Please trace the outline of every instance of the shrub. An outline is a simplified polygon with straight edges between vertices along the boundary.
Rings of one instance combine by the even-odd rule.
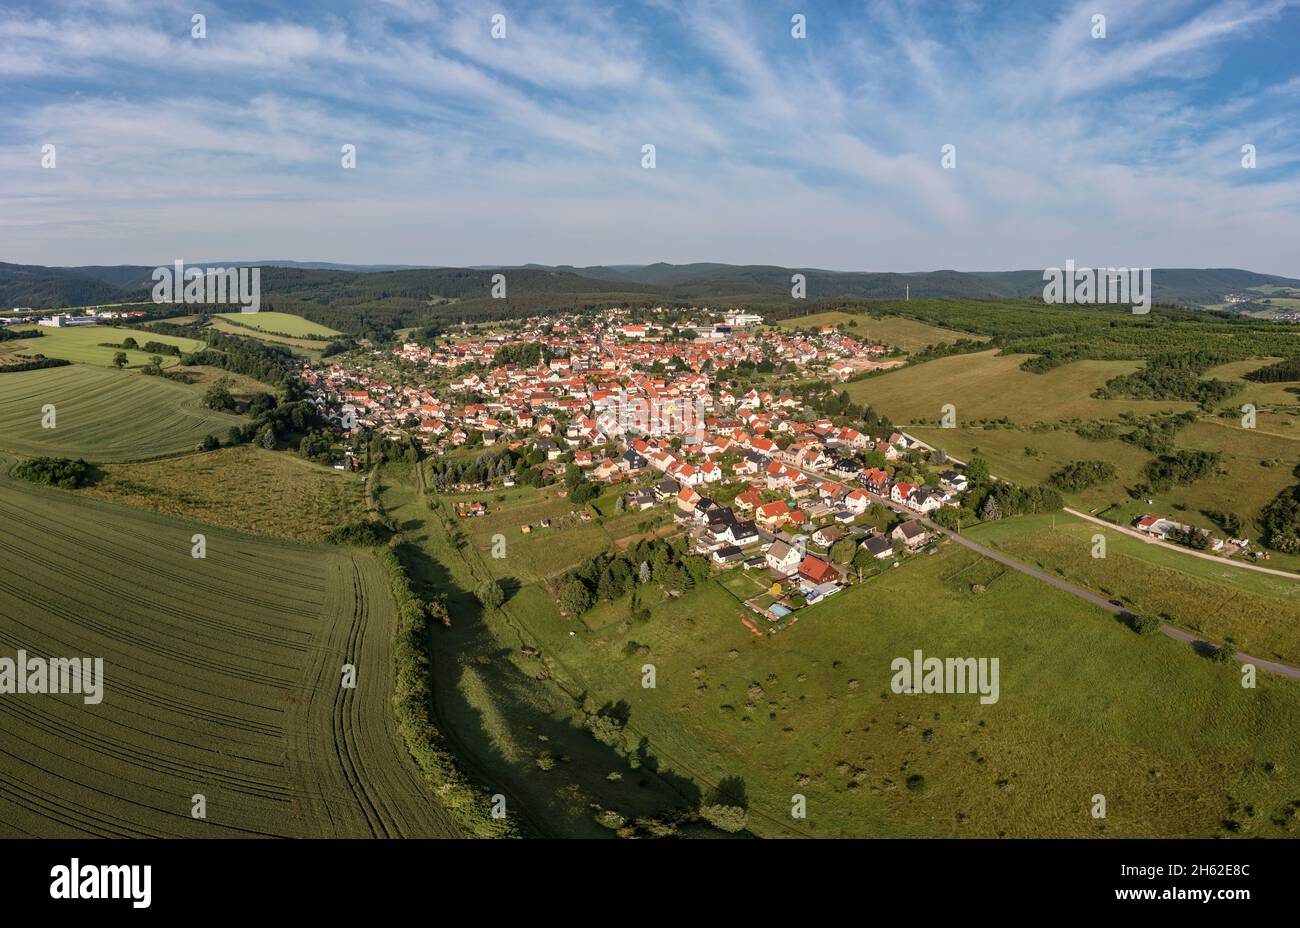
[[[1223,644],[1212,648],[1209,652],[1209,658],[1214,662],[1220,664],[1227,664],[1234,661],[1236,653],[1236,646],[1233,641],[1229,640]]]
[[[362,520],[333,528],[324,538],[327,543],[338,545],[374,546],[384,543],[391,533],[381,523],[366,520]]]
[[[476,596],[485,607],[492,608],[499,608],[504,604],[506,597],[505,592],[500,583],[494,580],[486,580],[477,587]]]
[[[1154,616],[1148,615],[1129,614],[1126,619],[1128,625],[1134,632],[1141,636],[1149,636],[1155,634],[1161,629],[1161,621]]]
[[[701,805],[699,812],[700,817],[722,831],[730,833],[737,833],[744,830],[747,826],[747,811],[743,807],[723,804]]]
[[[21,462],[13,471],[14,476],[36,483],[66,489],[75,489],[88,485],[92,482],[93,469],[82,458],[75,461],[64,458],[36,457]]]

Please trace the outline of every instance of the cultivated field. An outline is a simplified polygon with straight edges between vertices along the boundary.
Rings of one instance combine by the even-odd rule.
[[[114,357],[121,349],[102,346],[119,344],[127,337],[134,338],[139,345],[152,341],[174,345],[184,352],[194,352],[205,347],[202,342],[193,339],[155,334],[151,332],[124,328],[91,325],[66,328],[52,328],[27,326],[17,329],[43,332],[41,337],[0,343],[0,353],[7,355],[26,355],[43,354],[47,357],[65,359],[74,362],[107,367],[112,366]],[[141,367],[149,364],[151,353],[140,350],[127,350],[127,367]],[[171,355],[162,355],[162,367],[169,367],[178,363],[179,359]]]
[[[845,323],[850,334],[878,341],[908,352],[916,351],[940,342],[953,342],[962,338],[984,341],[984,337],[936,326],[901,316],[892,316],[880,318],[860,314],[837,311],[828,311],[779,321],[778,325],[787,329],[805,328],[815,326],[836,326]]]
[[[153,376],[75,364],[68,366],[0,375],[0,448],[28,455],[83,457],[95,462],[144,460],[192,450],[211,432],[222,437],[231,426],[243,423],[243,418],[210,410],[202,405],[202,389]],[[44,406],[55,406],[55,428],[42,428]]]
[[[0,653],[104,658],[104,700],[91,706],[75,695],[9,695],[0,705],[0,836],[381,837],[453,836],[458,831],[426,787],[398,738],[391,706],[391,642],[397,620],[386,576],[369,553],[271,541],[0,479],[0,552],[7,566],[0,580]],[[207,535],[207,559],[191,557],[191,537],[197,530]],[[341,688],[341,670],[349,662],[358,669],[355,689]],[[206,820],[191,817],[194,795],[206,798]]]
[[[239,327],[250,328],[273,334],[294,337],[310,335],[321,336],[333,336],[341,334],[335,330],[290,313],[260,311],[256,313],[220,313],[215,316],[232,323]]]
[[[112,501],[254,533],[313,542],[321,541],[332,528],[362,518],[364,514],[364,477],[313,464],[291,454],[273,452],[249,444],[147,463],[103,465],[103,479],[83,492]]]

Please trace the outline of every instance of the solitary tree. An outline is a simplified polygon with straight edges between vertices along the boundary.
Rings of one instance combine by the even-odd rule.
[[[117,351],[113,358],[113,364],[115,368],[120,369],[124,367],[128,362],[128,357],[125,351]]]
[[[565,612],[573,616],[581,615],[591,607],[591,595],[586,585],[576,579],[572,579],[566,584],[561,593],[560,603]]]
[[[480,584],[476,592],[477,597],[483,605],[489,608],[498,608],[504,604],[506,596],[504,590],[499,582],[495,580],[488,580]]]
[[[966,475],[969,481],[973,484],[980,484],[988,481],[990,476],[989,467],[987,461],[980,457],[973,457],[966,466]]]

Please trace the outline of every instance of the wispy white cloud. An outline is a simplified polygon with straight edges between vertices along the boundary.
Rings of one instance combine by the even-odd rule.
[[[208,39],[189,38],[189,9],[161,0],[148,6],[71,4],[0,13],[0,95],[13,104],[0,113],[0,259],[66,264],[161,260],[171,253],[450,264],[723,260],[850,268],[998,268],[1058,264],[1067,257],[1119,264],[1233,265],[1300,274],[1291,244],[1300,236],[1300,130],[1290,118],[1300,76],[1275,68],[1253,88],[1219,76],[1248,42],[1266,43],[1273,28],[1299,20],[1294,2],[1218,0],[1111,1],[1106,40],[1091,39],[1092,3],[1063,7],[969,3],[941,17],[927,4],[878,0],[864,7],[808,11],[808,39],[792,39],[788,13],[742,2],[658,2],[648,7],[569,0],[541,7],[406,0],[268,18],[231,2],[208,10]],[[501,6],[508,18],[507,39],[490,38],[490,17]],[[39,168],[40,144],[59,144],[59,168]],[[1240,145],[1258,145],[1260,169],[1240,170]],[[338,166],[343,142],[360,148],[356,172]],[[640,169],[641,145],[658,148],[657,170]],[[939,166],[944,143],[957,145],[957,170]]]

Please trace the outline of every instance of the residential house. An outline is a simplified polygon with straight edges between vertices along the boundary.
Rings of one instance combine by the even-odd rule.
[[[839,526],[833,525],[829,525],[818,530],[811,536],[814,543],[825,548],[829,548],[838,541],[845,537],[845,533]]]
[[[765,560],[770,570],[781,576],[788,576],[797,570],[803,558],[801,551],[797,548],[783,541],[775,541],[766,553]]]
[[[826,561],[812,555],[808,555],[803,558],[798,569],[799,577],[814,586],[837,580],[839,576],[834,567]]]
[[[926,542],[929,536],[925,528],[915,520],[908,520],[895,527],[891,533],[891,538],[901,541],[909,551],[914,551]]]
[[[890,539],[882,535],[872,535],[863,541],[860,547],[867,549],[872,556],[878,559],[885,559],[890,557],[893,552],[893,547]]]
[[[789,519],[792,513],[785,500],[778,500],[758,506],[755,510],[755,520],[760,524],[772,529],[779,527]]]

